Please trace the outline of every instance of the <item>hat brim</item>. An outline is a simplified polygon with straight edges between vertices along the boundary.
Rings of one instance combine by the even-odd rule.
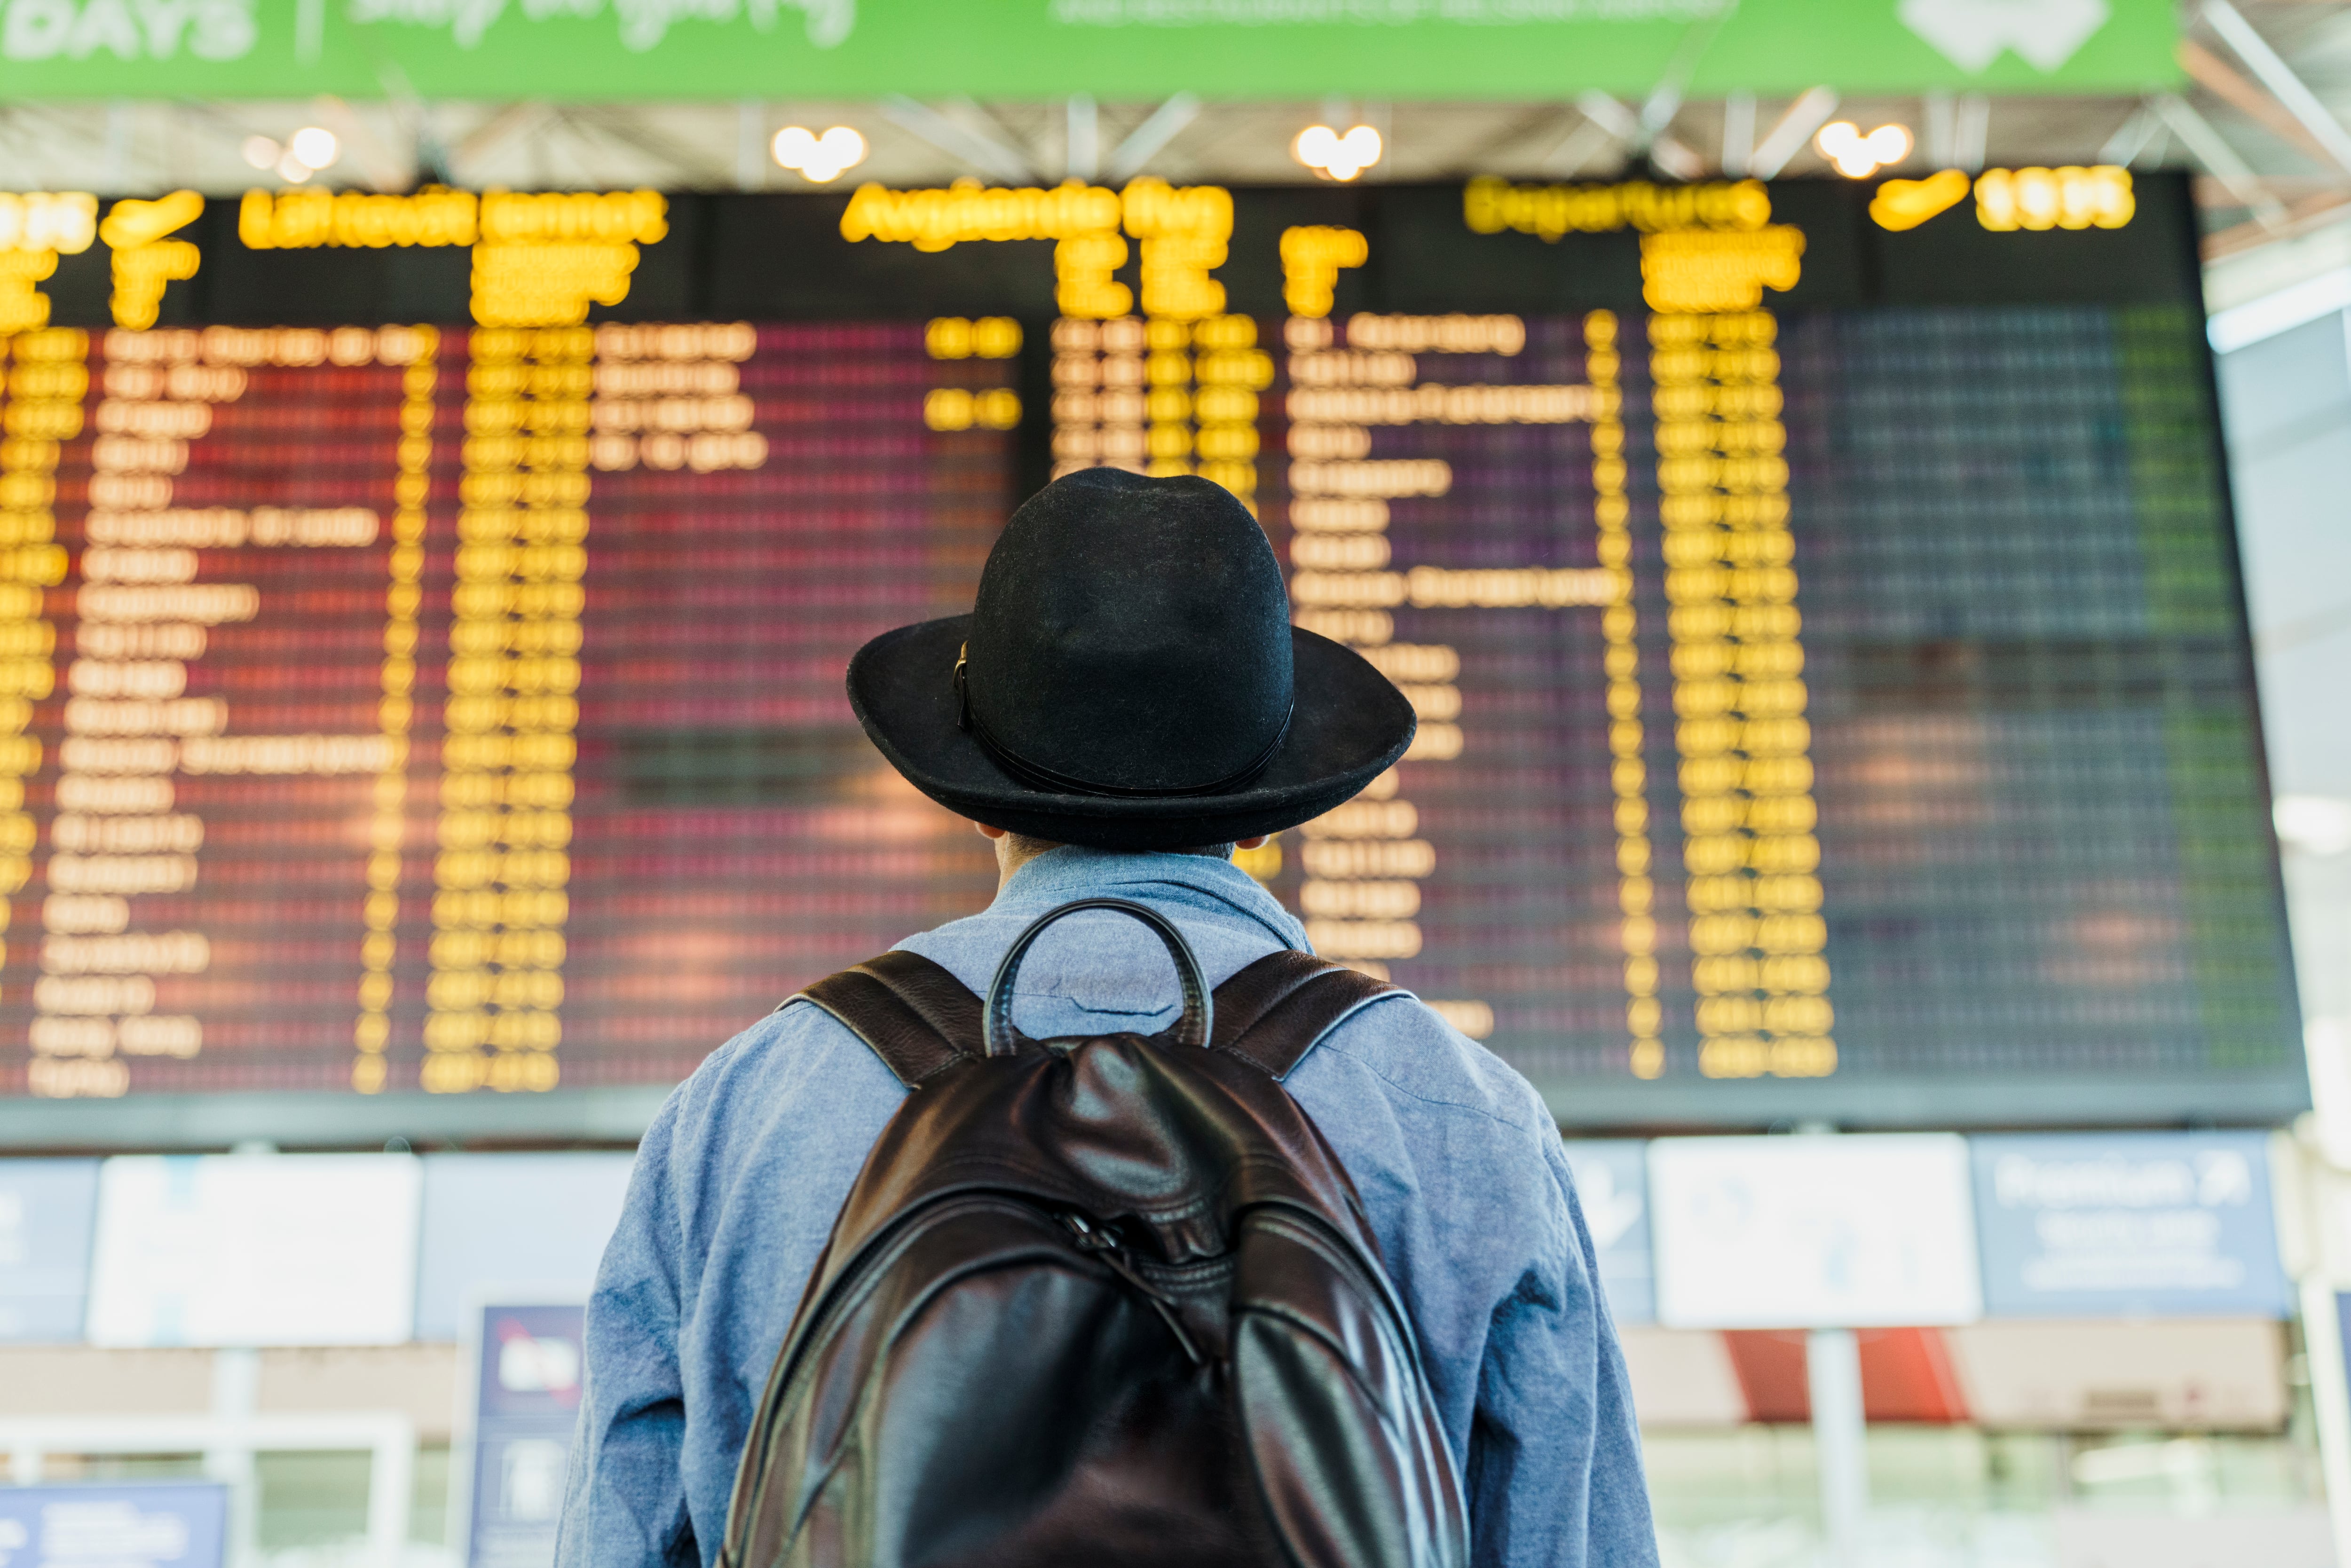
[[[960,816],[1032,837],[1104,849],[1169,850],[1208,845],[1279,831],[1319,815],[1353,796],[1403,756],[1416,731],[1416,715],[1402,693],[1358,653],[1315,633],[1292,627],[1294,706],[1289,729],[1263,772],[1243,788],[1213,796],[1094,796],[1033,789],[1005,771],[958,722],[959,706],[951,674],[974,618],[965,615],[898,628],[868,643],[850,662],[846,687],[855,716],[883,757],[923,793]]]

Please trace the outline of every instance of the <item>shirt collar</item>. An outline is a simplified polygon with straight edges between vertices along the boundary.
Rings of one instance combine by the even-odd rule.
[[[1311,952],[1303,926],[1250,876],[1225,859],[1193,854],[1110,851],[1061,845],[1024,863],[1007,883],[989,907],[989,914],[1030,918],[1078,898],[1119,895],[1155,906],[1165,906],[1230,921],[1247,921],[1261,927],[1284,947]]]

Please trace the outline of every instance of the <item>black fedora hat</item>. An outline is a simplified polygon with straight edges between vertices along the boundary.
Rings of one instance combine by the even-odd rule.
[[[1416,720],[1405,696],[1357,653],[1291,624],[1280,568],[1262,529],[1231,493],[1201,477],[1145,478],[1115,469],[1088,469],[1057,479],[1018,509],[989,554],[972,613],[900,628],[866,643],[848,666],[848,696],[867,734],[891,764],[926,795],[961,816],[1037,838],[1109,849],[1179,849],[1270,833],[1311,819],[1352,797],[1405,752]]]

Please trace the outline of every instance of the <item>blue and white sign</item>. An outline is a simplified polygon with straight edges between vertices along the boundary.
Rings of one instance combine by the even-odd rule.
[[[1970,1139],[1987,1310],[1992,1315],[2026,1318],[2289,1316],[2293,1295],[2278,1256],[2265,1133],[2003,1135]]]
[[[584,1358],[584,1304],[542,1301],[491,1303],[478,1308],[469,1333],[473,1387],[466,1444],[470,1476],[461,1493],[461,1526],[455,1532],[462,1548],[464,1568],[549,1568],[554,1560],[555,1535],[580,1402]]]
[[[218,1484],[165,1484],[0,1487],[0,1568],[222,1568],[228,1490]]]
[[[1653,1263],[1649,1227],[1646,1142],[1638,1140],[1568,1141],[1563,1145],[1578,1197],[1597,1255],[1601,1280],[1613,1317],[1618,1324],[1646,1325],[1656,1321]]]
[[[99,1162],[94,1158],[0,1161],[0,1343],[59,1343],[78,1341],[82,1336],[98,1195]]]

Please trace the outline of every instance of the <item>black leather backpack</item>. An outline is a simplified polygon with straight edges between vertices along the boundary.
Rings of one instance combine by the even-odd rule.
[[[896,951],[820,981],[801,994],[856,1032],[913,1092],[875,1145],[821,1255],[749,1427],[719,1562],[732,1568],[1458,1568],[1468,1557],[1462,1497],[1408,1321],[1349,1179],[1327,1143],[1278,1082],[1336,1022],[1394,988],[1301,952],[1275,952],[1207,993],[1195,957],[1173,925],[1141,904],[1101,897],[1065,904],[1031,924],[1004,956],[984,1004],[935,963]],[[1012,984],[1024,954],[1050,923],[1086,908],[1117,910],[1150,925],[1176,961],[1183,1015],[1162,1033],[1029,1040],[1011,1026]]]

